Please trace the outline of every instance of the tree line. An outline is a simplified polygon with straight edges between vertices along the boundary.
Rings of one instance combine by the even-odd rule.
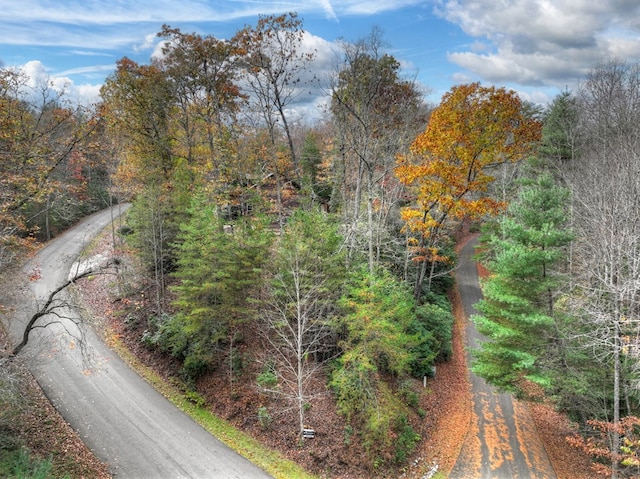
[[[256,388],[296,408],[300,438],[317,392],[313,379],[324,378],[352,434],[359,436],[372,466],[402,464],[420,439],[410,425],[420,415],[409,380],[432,374],[434,364],[450,358],[453,317],[446,293],[452,285],[455,233],[471,223],[483,223],[484,259],[491,274],[483,283],[485,298],[474,321],[489,340],[475,353],[474,370],[496,386],[526,397],[547,396],[592,434],[575,440],[578,447],[602,452],[599,462],[614,478],[632,474],[638,466],[634,416],[637,409],[638,261],[638,66],[615,62],[594,68],[576,92],[563,92],[545,110],[522,102],[512,90],[473,84],[453,86],[437,106],[428,105],[416,82],[401,77],[399,61],[387,53],[380,31],[354,43],[342,42],[331,78],[319,79],[312,70],[315,53],[304,48],[303,21],[294,13],[261,17],[228,40],[186,33],[165,24],[157,35],[164,41],[162,55],[143,65],[123,57],[102,88],[102,102],[93,110],[72,108],[44,87],[38,97],[25,95],[25,79],[10,69],[0,76],[2,183],[0,260],[2,267],[35,238],[46,238],[85,213],[118,200],[134,203],[120,232],[140,260],[145,275],[129,285],[131,297],[143,297],[143,343],[178,358],[188,384],[212,370],[227,371],[230,395],[236,380],[257,364]],[[313,125],[301,123],[293,108],[318,81],[324,85],[328,101],[324,116]],[[257,414],[265,428],[275,411],[264,407]],[[259,342],[261,354],[247,352],[247,344]],[[611,445],[604,454],[598,440]]]
[[[640,165],[638,154],[640,65],[614,61],[593,68],[575,92],[561,92],[545,112],[543,134],[535,157],[522,168],[511,194],[513,199],[504,215],[487,225],[485,232],[487,266],[491,273],[482,286],[486,297],[478,306],[477,327],[490,338],[476,353],[474,371],[499,387],[525,397],[549,397],[579,425],[581,434],[569,441],[594,457],[594,471],[613,478],[638,476],[638,446],[638,359],[640,230],[638,220]]]

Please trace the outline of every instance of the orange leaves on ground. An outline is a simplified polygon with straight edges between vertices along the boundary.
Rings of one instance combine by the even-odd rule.
[[[37,264],[31,271],[28,276],[29,281],[34,282],[39,280],[42,277],[40,268]]]

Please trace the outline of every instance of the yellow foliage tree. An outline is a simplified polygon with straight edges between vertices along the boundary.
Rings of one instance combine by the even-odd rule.
[[[490,169],[505,162],[515,162],[530,155],[541,134],[541,123],[525,115],[522,104],[516,93],[503,88],[483,87],[478,83],[455,86],[444,96],[441,103],[433,112],[425,131],[416,138],[410,149],[410,155],[398,156],[396,174],[403,184],[411,188],[415,194],[415,201],[401,212],[407,231],[417,236],[412,243],[413,260],[419,264],[415,288],[416,300],[420,297],[428,267],[444,259],[438,252],[439,235],[447,221],[452,219],[475,218],[499,212],[505,205],[487,195],[488,187],[494,179]]]

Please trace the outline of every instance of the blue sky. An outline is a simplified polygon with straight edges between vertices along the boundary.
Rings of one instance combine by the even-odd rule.
[[[33,80],[47,78],[59,89],[63,84],[70,93],[85,101],[95,100],[100,86],[114,69],[116,61],[125,56],[141,63],[148,63],[157,46],[155,35],[165,23],[184,32],[228,38],[245,25],[255,24],[259,14],[275,14],[296,11],[303,20],[309,46],[318,49],[318,69],[329,69],[331,53],[337,39],[355,41],[368,35],[374,26],[381,27],[390,52],[402,63],[404,75],[414,77],[432,92],[427,99],[437,105],[441,96],[455,84],[479,81],[486,85],[506,86],[519,92],[524,99],[543,104],[565,88],[574,89],[589,70],[598,64],[614,59],[636,62],[640,60],[640,2],[636,0],[428,0],[312,0],[301,2],[261,0],[4,0],[0,9],[0,66],[22,68]]]

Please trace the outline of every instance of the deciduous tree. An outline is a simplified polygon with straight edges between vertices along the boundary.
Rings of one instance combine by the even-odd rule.
[[[69,224],[81,214],[77,195],[86,193],[83,168],[87,163],[87,148],[90,136],[96,124],[90,111],[72,104],[66,100],[65,91],[57,92],[45,81],[30,85],[25,74],[15,69],[0,69],[0,268],[12,259],[17,250],[29,243],[30,235],[38,236],[38,228],[42,227],[45,240],[50,232],[48,219],[61,218]]]
[[[352,44],[342,43],[342,58],[331,89],[331,111],[335,128],[335,139],[337,154],[335,168],[339,173],[342,214],[348,228],[346,237],[350,258],[364,249],[368,257],[369,269],[371,273],[385,252],[384,241],[390,239],[388,231],[394,227],[392,220],[397,212],[401,188],[393,174],[395,154],[405,150],[426,122],[425,110],[422,101],[422,95],[414,81],[400,78],[400,63],[392,56],[383,52],[384,43],[380,29],[374,29],[369,37]]]
[[[423,284],[426,278],[428,290],[431,277],[428,273],[429,266],[444,259],[439,254],[440,236],[450,219],[479,218],[487,214],[494,214],[504,208],[503,204],[487,195],[488,186],[494,179],[492,168],[505,162],[516,162],[525,158],[533,152],[534,143],[540,138],[541,123],[524,115],[522,104],[515,92],[501,88],[483,87],[475,83],[453,87],[443,98],[439,106],[433,111],[426,130],[416,138],[411,147],[411,155],[399,155],[396,173],[402,183],[412,188],[414,195],[414,205],[404,208],[402,215],[408,229],[418,237],[413,258],[418,267],[414,293],[417,299],[421,297]]]
[[[318,392],[311,389],[311,380],[318,370],[331,355],[336,346],[333,334],[333,320],[337,313],[337,302],[341,292],[341,280],[344,275],[344,262],[340,250],[342,239],[338,233],[337,225],[333,224],[322,213],[297,210],[289,220],[286,228],[276,247],[274,257],[269,268],[270,285],[263,315],[266,325],[265,338],[270,356],[275,363],[275,369],[282,387],[281,393],[294,402],[299,416],[300,435],[305,427],[305,406]]]
[[[626,404],[638,403],[639,391],[631,386],[632,373],[628,369],[628,365],[637,365],[640,327],[640,226],[638,219],[640,207],[640,163],[638,155],[640,148],[640,65],[614,62],[594,68],[578,91],[579,123],[582,133],[579,144],[579,164],[566,176],[574,194],[574,212],[577,237],[575,244],[573,276],[575,287],[570,304],[571,310],[583,322],[580,337],[576,336],[586,350],[609,372],[611,393],[608,403],[611,407],[599,412],[613,424],[610,430],[611,449],[614,453],[620,449],[619,425]],[[614,462],[611,473],[612,478],[618,477],[618,468]]]
[[[287,144],[294,171],[297,180],[300,174],[298,157],[294,144],[291,127],[290,108],[302,95],[309,92],[305,83],[315,80],[309,68],[316,53],[305,48],[304,41],[306,33],[303,28],[303,22],[295,12],[285,14],[260,16],[256,26],[248,26],[237,33],[233,40],[244,50],[243,62],[245,74],[244,79],[248,84],[250,97],[257,107],[257,113],[262,116],[264,123],[270,134],[272,145],[277,144],[282,133]]]

